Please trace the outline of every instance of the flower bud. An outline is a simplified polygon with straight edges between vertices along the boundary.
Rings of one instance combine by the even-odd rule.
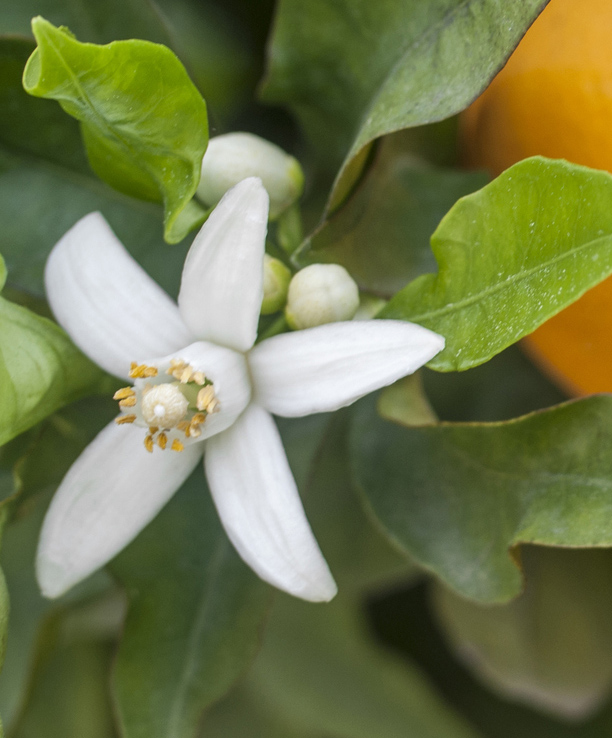
[[[312,327],[326,323],[349,320],[354,316],[359,306],[359,294],[357,284],[343,267],[333,264],[314,264],[303,269],[294,276],[290,283],[285,313],[288,324],[294,330]]]
[[[210,139],[202,164],[201,178],[196,193],[197,197],[208,206],[214,206],[228,190],[242,180],[252,175],[260,178],[270,197],[270,219],[274,220],[302,194],[304,178],[301,167],[297,160],[290,156],[279,147],[255,135],[248,133],[237,132],[221,135]]]
[[[285,306],[291,275],[290,269],[278,259],[265,254],[264,257],[264,276],[263,287],[264,295],[261,310],[261,314],[266,315],[279,311]]]

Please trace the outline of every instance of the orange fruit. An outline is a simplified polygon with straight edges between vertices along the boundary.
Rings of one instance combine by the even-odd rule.
[[[524,37],[506,65],[483,94],[461,115],[460,128],[465,161],[469,166],[484,167],[496,175],[519,160],[538,154],[553,158],[564,158],[575,163],[612,172],[612,0],[551,0]],[[523,340],[524,347],[566,390],[575,395],[612,390],[612,278],[608,278]]]

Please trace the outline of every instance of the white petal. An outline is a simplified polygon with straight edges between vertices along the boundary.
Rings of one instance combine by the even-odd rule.
[[[134,426],[118,426],[113,422],[103,429],[72,466],[57,490],[43,524],[37,555],[37,576],[43,594],[48,597],[57,597],[112,559],[121,550],[146,526],[166,503],[195,467],[203,451],[203,444],[188,447],[181,453],[156,448],[149,454],[143,446],[145,430]]]
[[[251,395],[251,384],[246,360],[244,355],[230,349],[207,342],[196,342],[164,358],[151,360],[150,364],[164,370],[168,368],[171,359],[176,358],[184,360],[196,370],[202,371],[213,383],[213,387],[219,403],[219,411],[208,415],[204,424],[201,428],[203,434],[197,438],[199,442],[224,430],[234,423],[249,403]]]
[[[145,356],[162,355],[191,342],[193,338],[183,323],[176,305],[133,259],[116,237],[100,213],[91,213],[80,220],[63,236],[53,249],[47,262],[45,274],[46,292],[55,317],[79,348],[101,367],[118,377],[127,378],[131,361],[139,361]]]
[[[259,406],[251,405],[231,428],[209,440],[206,445],[205,467],[211,493],[228,536],[245,562],[264,580],[289,593],[310,601],[328,601],[336,595],[337,588],[308,524],[278,431],[270,415]]]
[[[255,341],[258,319],[263,296],[263,266],[269,197],[259,179],[251,177],[242,181],[226,193],[195,238],[185,262],[178,303],[183,319],[195,337],[210,341],[241,351],[247,351]]]
[[[395,320],[374,320],[365,322],[348,322],[334,323],[270,338],[255,347],[248,356],[254,387],[254,400],[273,413],[285,417],[297,417],[320,412],[332,411],[350,404],[361,397],[402,377],[412,373],[436,355],[444,346],[444,338],[418,325]]]

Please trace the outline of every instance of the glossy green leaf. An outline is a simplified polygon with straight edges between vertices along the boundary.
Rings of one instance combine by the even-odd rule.
[[[441,701],[413,665],[398,660],[377,645],[368,633],[357,608],[350,607],[340,596],[331,604],[314,606],[280,595],[267,625],[263,646],[246,680],[249,689],[288,724],[316,736],[335,736],[343,738],[474,738],[477,734]]]
[[[505,602],[520,593],[523,579],[510,552],[520,543],[584,547],[612,545],[612,458],[609,451],[612,440],[612,396],[601,395],[528,415],[513,421],[487,424],[444,424],[419,428],[404,427],[378,419],[372,400],[362,402],[355,420],[351,447],[352,465],[360,489],[391,540],[456,591],[469,598],[486,602]]]
[[[523,0],[503,4],[495,0],[426,0],[369,2],[365,0],[309,0],[282,0],[279,4],[270,52],[270,68],[263,92],[265,100],[288,105],[298,117],[314,142],[339,163],[343,158],[345,167],[372,140],[390,132],[447,118],[465,108],[487,85],[504,63],[526,30],[546,4],[544,0]]]
[[[534,330],[612,272],[612,175],[565,162],[535,157],[514,165],[480,191],[462,198],[443,219],[431,239],[440,272],[421,276],[398,293],[380,313],[381,317],[407,320],[421,324],[446,337],[446,347],[428,365],[439,371],[464,370],[485,362],[503,349]]]
[[[96,173],[116,189],[142,199],[165,202],[165,237],[172,244],[185,236],[192,224],[178,216],[192,199],[199,181],[201,161],[206,148],[208,131],[206,105],[176,56],[166,47],[136,40],[114,42],[106,46],[80,43],[70,34],[39,17],[31,22],[38,46],[26,65],[23,80],[25,91],[35,96],[58,100],[65,111],[79,120],[90,163]]]
[[[429,243],[430,238],[443,216],[459,198],[480,188],[488,181],[485,174],[427,167],[408,152],[400,136],[393,136],[383,141],[368,172],[343,207],[326,221],[306,242],[297,256],[302,263],[323,262],[339,263],[344,266],[363,289],[388,298],[418,276],[435,270],[435,261]]]
[[[62,329],[56,324],[0,297],[0,445],[21,433],[61,407],[94,390],[103,375],[74,345]]]
[[[258,647],[260,625],[268,607],[270,590],[246,567],[232,547],[220,525],[201,471],[197,469],[164,510],[113,563],[111,568],[125,588],[129,598],[129,610],[113,676],[113,686],[123,738],[188,738],[194,734],[205,708],[225,693],[246,667]]]
[[[458,656],[487,684],[502,695],[532,705],[537,709],[571,719],[582,719],[595,711],[612,691],[612,556],[610,551],[557,549],[529,546],[522,549],[521,562],[527,586],[520,597],[507,605],[487,607],[468,601],[438,584],[434,599],[438,616]]]

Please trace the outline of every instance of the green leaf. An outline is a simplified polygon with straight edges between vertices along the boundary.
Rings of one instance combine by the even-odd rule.
[[[612,625],[609,617],[612,606],[612,556],[610,551],[551,549],[527,546],[522,551],[521,562],[526,581],[525,593],[506,606],[485,607],[471,602],[438,585],[434,591],[437,614],[455,651],[483,681],[501,694],[568,719],[583,719],[595,710],[609,695],[612,682]]]
[[[427,365],[439,371],[464,370],[483,363],[536,328],[612,273],[612,178],[610,174],[567,163],[535,157],[514,165],[480,191],[462,198],[443,219],[432,238],[432,247],[439,266],[438,274],[423,275],[397,294],[381,312],[380,317],[407,320],[421,324],[446,337],[446,347]]]
[[[425,166],[407,152],[400,136],[393,136],[382,142],[373,164],[346,204],[316,231],[297,254],[301,263],[324,262],[339,263],[347,269],[362,289],[388,298],[415,278],[436,268],[429,242],[431,235],[443,216],[459,198],[482,187],[487,181],[486,174],[440,169]]]
[[[208,140],[206,105],[176,56],[166,47],[139,40],[118,41],[105,46],[80,43],[65,30],[57,28],[39,16],[31,22],[38,45],[24,69],[23,85],[30,95],[58,100],[65,111],[79,120],[90,163],[95,172],[116,189],[141,199],[165,202],[165,238],[173,244],[185,236],[192,223],[177,222],[179,215],[194,195],[199,179],[201,162]]]
[[[509,551],[521,543],[581,547],[612,546],[612,456],[609,451],[612,440],[612,396],[601,395],[528,415],[513,421],[487,424],[444,424],[419,428],[402,427],[377,418],[372,400],[361,402],[353,428],[351,459],[357,482],[390,540],[459,593],[482,602],[506,602],[520,593],[523,579]]]
[[[337,162],[344,160],[343,169],[373,139],[398,130],[444,119],[460,111],[476,98],[502,66],[524,33],[546,4],[543,0],[524,0],[503,4],[495,0],[415,0],[411,2],[354,0],[309,0],[282,0],[279,5],[270,51],[270,68],[263,94],[267,101],[288,105],[298,117],[313,142]]]
[[[200,469],[198,469],[161,513],[113,563],[111,569],[125,587],[130,601],[128,614],[113,677],[114,692],[124,738],[186,738],[194,734],[204,709],[225,693],[246,667],[258,648],[260,624],[267,610],[270,590],[241,561],[222,530]]]
[[[290,725],[313,736],[335,736],[343,738],[475,738],[476,733],[439,700],[417,669],[409,663],[400,661],[379,647],[368,634],[358,609],[347,605],[340,595],[333,603],[315,606],[280,595],[267,625],[263,646],[246,680],[249,689],[265,705]]]
[[[94,390],[102,378],[102,372],[77,349],[62,329],[54,323],[0,297],[0,445],[34,425],[59,408]]]

